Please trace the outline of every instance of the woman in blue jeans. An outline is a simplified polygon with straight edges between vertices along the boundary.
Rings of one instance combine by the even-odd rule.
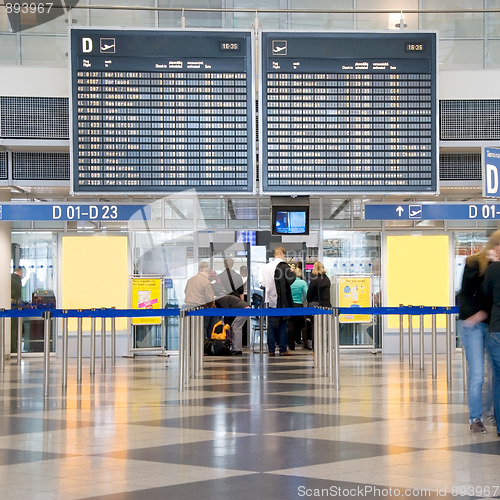
[[[468,401],[470,424],[471,431],[477,433],[486,433],[487,431],[483,423],[482,416],[483,409],[482,390],[484,379],[484,357],[491,300],[483,286],[483,282],[488,271],[490,262],[498,260],[497,254],[500,249],[500,231],[496,231],[491,236],[483,249],[467,258],[462,280],[462,285],[459,297],[459,321],[458,326],[468,365]]]
[[[483,286],[483,291],[486,296],[492,303],[486,346],[491,359],[494,377],[493,399],[494,401],[494,411],[497,429],[497,434],[500,438],[500,262],[496,261],[491,263],[486,270]]]

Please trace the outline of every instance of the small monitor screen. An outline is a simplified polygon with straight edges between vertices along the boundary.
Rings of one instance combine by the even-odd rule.
[[[273,234],[278,235],[305,235],[309,234],[309,207],[273,207]]]

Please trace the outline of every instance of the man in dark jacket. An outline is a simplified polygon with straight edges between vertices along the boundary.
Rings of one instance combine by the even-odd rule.
[[[286,252],[283,247],[277,247],[274,251],[274,260],[269,262],[265,267],[263,271],[263,284],[265,288],[266,300],[270,308],[289,308],[293,307],[293,302],[291,292],[291,285],[295,279],[295,274],[291,268],[284,260]],[[287,348],[288,341],[287,322],[287,317],[283,316],[270,316],[268,320],[268,330],[267,335],[269,356],[275,356],[276,342],[278,342],[280,356],[287,356],[291,355]]]

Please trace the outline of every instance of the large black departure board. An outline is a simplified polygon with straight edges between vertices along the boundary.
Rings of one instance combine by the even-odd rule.
[[[72,188],[75,193],[95,192],[122,193],[170,192],[194,188],[200,192],[219,193],[250,192],[254,191],[255,121],[252,35],[250,31],[140,30],[109,30],[72,28],[71,32],[72,120]]]
[[[438,174],[436,59],[436,34],[428,32],[351,32],[347,33],[305,32],[263,32],[261,41],[262,76],[261,80],[259,122],[261,191],[270,193],[387,192],[436,192]]]

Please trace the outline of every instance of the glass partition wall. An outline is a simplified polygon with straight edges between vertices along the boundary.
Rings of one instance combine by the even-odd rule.
[[[164,307],[178,308],[184,306],[184,290],[187,279],[197,273],[198,262],[206,259],[218,273],[222,270],[222,257],[229,256],[236,260],[235,270],[239,271],[240,265],[248,264],[248,300],[252,305],[262,292],[260,285],[260,271],[277,243],[289,249],[290,259],[302,258],[306,277],[310,279],[310,271],[317,260],[322,262],[332,283],[332,305],[340,305],[340,278],[352,278],[365,277],[369,279],[371,305],[385,305],[381,276],[383,268],[381,246],[383,232],[402,229],[394,223],[378,223],[380,228],[371,227],[374,221],[364,221],[362,215],[362,201],[358,199],[310,198],[311,229],[308,237],[282,237],[279,242],[270,233],[270,216],[271,200],[266,197],[243,198],[217,197],[193,198],[187,196],[154,201],[153,219],[145,225],[134,222],[129,224],[130,276],[162,276]],[[54,231],[14,228],[12,234],[12,269],[21,266],[24,270],[22,281],[22,302],[28,305],[51,297],[58,308],[62,302],[58,285],[61,281],[58,266],[58,239],[74,228],[68,227]],[[477,227],[477,223],[455,221],[438,227],[453,233],[450,263],[453,267],[453,284],[455,292],[459,291],[465,258],[479,249],[487,240],[490,233],[496,229],[494,221],[487,226]],[[169,318],[164,325],[138,326],[131,333],[131,347],[162,348],[175,351],[178,347],[178,318]],[[340,327],[340,345],[348,347],[379,349],[382,345],[382,324],[375,315],[370,323],[342,323]],[[34,320],[28,319],[23,323],[23,352],[40,352],[43,347],[43,332]],[[124,228],[114,230],[107,226],[94,229],[94,233],[123,233]],[[16,351],[17,322],[13,322],[12,351]],[[424,229],[415,227],[418,232]]]
[[[20,308],[28,309],[42,305],[53,305],[57,307],[58,294],[57,285],[57,234],[49,232],[13,232],[11,236],[11,273],[17,268],[22,268],[22,288],[20,301],[15,305]],[[23,318],[21,324],[21,352],[25,353],[32,352],[43,352],[43,318]],[[11,352],[17,352],[17,346],[18,330],[20,325],[17,319],[12,319],[11,324]],[[54,338],[54,329],[52,329],[51,350],[55,351]]]

